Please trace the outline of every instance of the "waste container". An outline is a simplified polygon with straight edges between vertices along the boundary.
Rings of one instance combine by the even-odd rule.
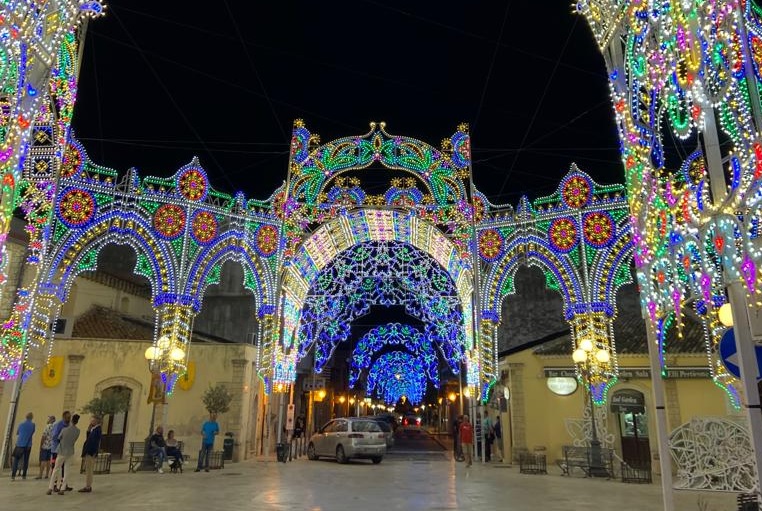
[[[227,432],[223,441],[223,454],[224,460],[233,461],[233,455],[234,441],[232,432]]]
[[[276,443],[276,453],[277,461],[285,463],[288,459],[290,448],[290,444],[280,443]]]

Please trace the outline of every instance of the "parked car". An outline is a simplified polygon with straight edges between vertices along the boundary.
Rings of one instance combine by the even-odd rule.
[[[386,453],[387,446],[385,433],[377,421],[366,418],[337,418],[327,423],[311,437],[308,446],[307,453],[309,460],[315,460],[321,457],[333,457],[340,463],[346,463],[352,458],[361,458],[370,459],[375,464],[380,463]]]

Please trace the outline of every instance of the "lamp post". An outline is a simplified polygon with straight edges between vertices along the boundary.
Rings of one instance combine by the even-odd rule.
[[[611,358],[610,352],[605,347],[601,347],[588,338],[584,338],[579,343],[577,349],[573,352],[572,357],[587,388],[591,417],[590,464],[590,477],[610,477],[608,470],[603,463],[601,445],[598,435],[595,417],[595,407],[592,387],[598,378],[604,375],[607,371]]]
[[[159,338],[156,344],[147,348],[144,354],[151,376],[151,382],[148,399],[153,404],[148,437],[154,432],[156,408],[157,403],[165,401],[165,384],[161,377],[162,373],[170,372],[176,365],[184,360],[186,355],[185,351],[174,343],[168,336],[164,335]]]

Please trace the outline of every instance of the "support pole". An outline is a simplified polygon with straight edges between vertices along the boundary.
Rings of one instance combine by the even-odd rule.
[[[13,386],[12,390],[8,416],[5,429],[2,448],[0,451],[0,471],[4,467],[6,460],[10,455],[11,450],[10,449],[13,432],[13,428],[16,418],[22,382],[22,377],[24,370],[24,364],[23,359],[17,375],[13,382]]]
[[[661,478],[663,507],[664,511],[675,511],[672,472],[671,454],[669,446],[669,432],[666,413],[664,385],[661,374],[661,368],[656,337],[651,321],[646,319],[647,343],[651,374],[652,394],[656,415],[656,428]],[[647,313],[644,309],[643,316],[647,318]]]

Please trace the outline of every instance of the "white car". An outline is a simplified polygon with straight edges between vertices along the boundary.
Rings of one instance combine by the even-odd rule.
[[[321,457],[333,457],[340,463],[347,463],[350,458],[362,458],[371,459],[374,464],[380,463],[386,453],[386,441],[385,434],[380,425],[374,420],[366,418],[338,418],[329,422],[311,437],[308,446],[307,455],[310,460],[315,460]]]

